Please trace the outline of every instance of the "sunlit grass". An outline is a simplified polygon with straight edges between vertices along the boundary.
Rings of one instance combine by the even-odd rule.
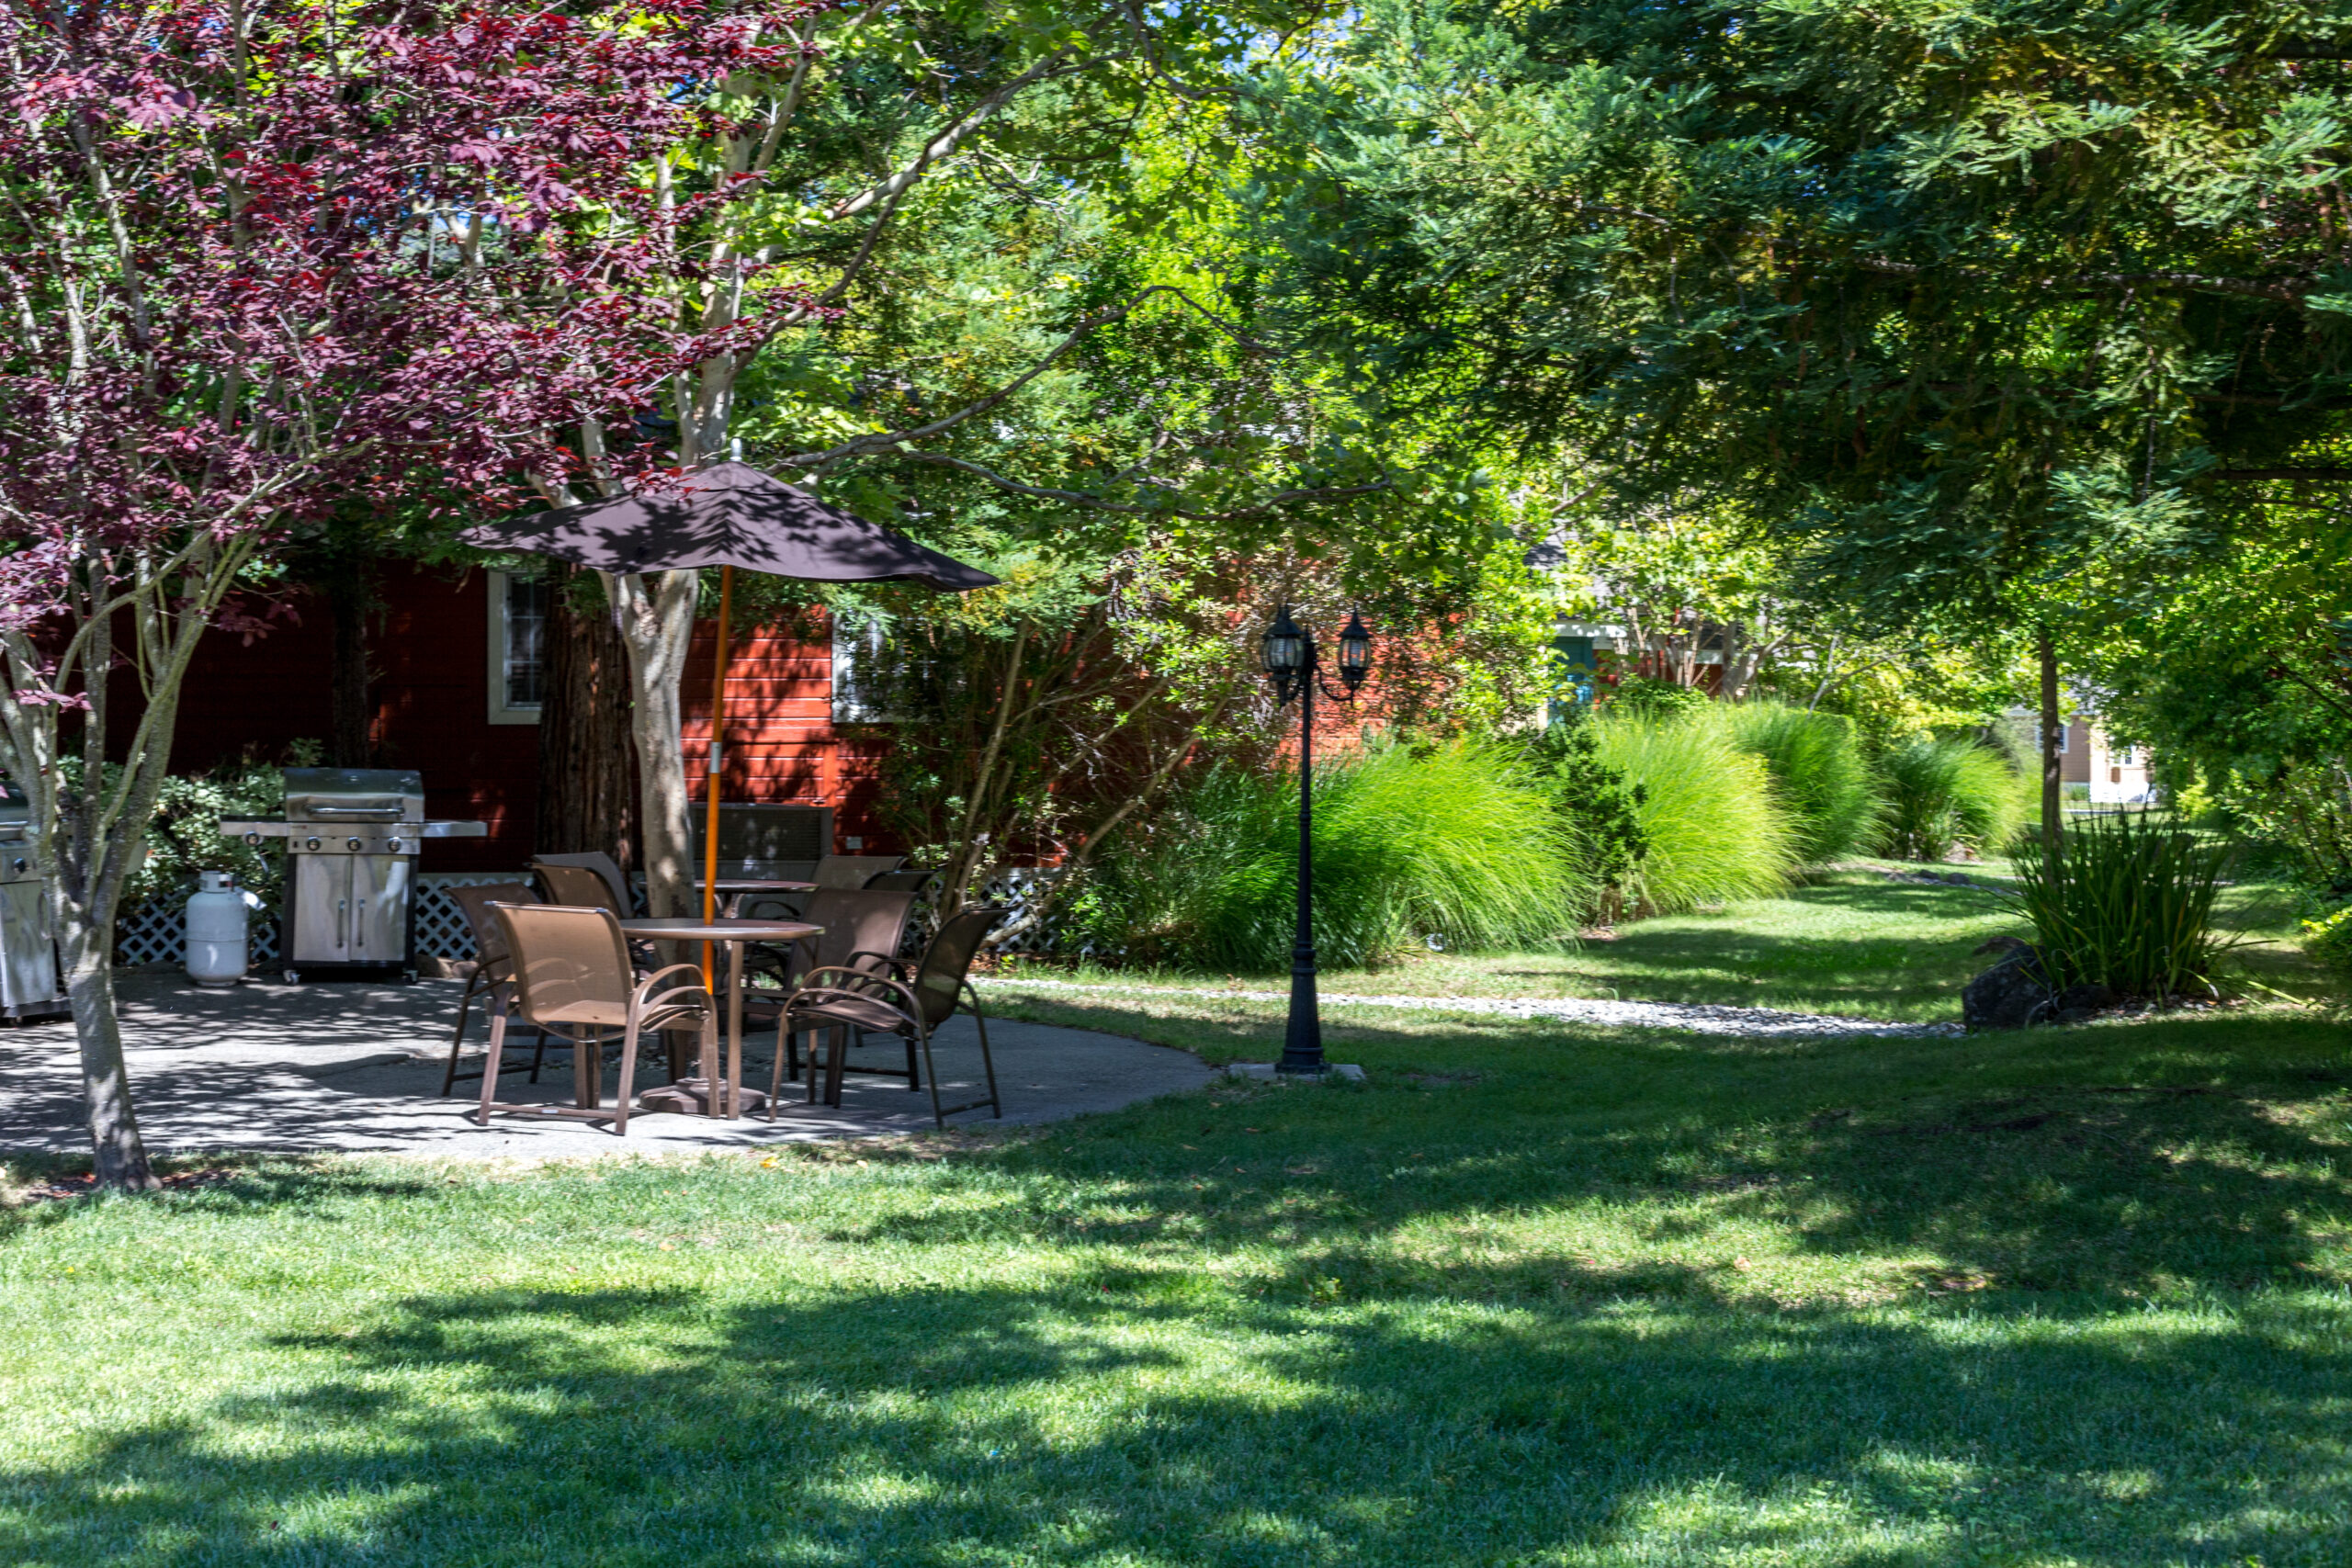
[[[1993,960],[1976,952],[1990,937],[2031,935],[2031,928],[1996,891],[2010,882],[2007,863],[1924,867],[1894,862],[1819,874],[1782,896],[1628,922],[1609,936],[1506,954],[1421,953],[1373,971],[1325,968],[1321,983],[1327,993],[1542,998],[1593,998],[1750,1006],[1896,1021],[1958,1021],[1962,989]],[[2248,883],[2222,890],[2217,923],[2243,941],[2230,955],[2236,990],[2257,1000],[2328,997],[2332,983],[2294,941],[2293,899],[2278,886]],[[1279,989],[1267,976],[1141,967],[1117,970],[1015,963],[1011,972],[1110,985]],[[1895,879],[1888,874],[1923,871],[1969,876],[1977,886],[1957,886]]]
[[[1362,1087],[1227,1086],[1060,1127],[685,1160],[495,1168],[385,1159],[251,1162],[230,1181],[152,1200],[41,1202],[0,1213],[0,1561],[30,1564],[406,1563],[1569,1564],[2342,1563],[2352,1551],[2352,1064],[2341,1029],[2290,1008],[1997,1037],[1747,1041],[1338,1007],[1327,1020],[1333,1054],[1368,1068]],[[1037,1016],[1262,1059],[1279,1010],[1267,1001],[1036,992],[1004,1004]]]

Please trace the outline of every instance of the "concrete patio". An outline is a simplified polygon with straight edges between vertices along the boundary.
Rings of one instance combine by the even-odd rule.
[[[142,1132],[152,1152],[398,1150],[449,1157],[571,1156],[684,1152],[913,1132],[931,1128],[930,1097],[887,1079],[851,1075],[839,1109],[806,1104],[787,1081],[775,1122],[637,1112],[624,1138],[604,1124],[501,1116],[486,1130],[470,1120],[481,1081],[459,1080],[450,1100],[438,1097],[461,985],[455,980],[291,985],[252,979],[232,991],[200,991],[175,971],[125,971],[119,976],[130,1074]],[[1214,1073],[1189,1053],[1092,1032],[992,1020],[989,1030],[1007,1123],[1045,1122],[1108,1110],[1208,1084]],[[62,1021],[0,1032],[0,1153],[74,1153],[87,1149],[72,1028]],[[944,1102],[954,1103],[983,1093],[977,1034],[970,1019],[958,1016],[933,1043]],[[502,1100],[570,1104],[570,1049],[551,1046],[537,1086],[520,1071],[503,1074]],[[765,1088],[774,1034],[746,1031],[747,1084]],[[888,1065],[898,1045],[885,1039],[858,1058]],[[477,1066],[484,1032],[477,1007],[467,1055]],[[995,1124],[984,1110],[949,1118],[949,1126]],[[523,1033],[513,1046],[528,1061],[533,1040]],[[640,1089],[657,1081],[653,1069],[640,1069]]]

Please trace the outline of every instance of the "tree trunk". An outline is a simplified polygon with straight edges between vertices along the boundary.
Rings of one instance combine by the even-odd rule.
[[[151,1190],[158,1186],[143,1145],[131,1102],[116,1002],[111,959],[112,921],[94,922],[59,899],[58,917],[62,967],[75,1027],[96,1182],[113,1190]]]
[[[330,766],[363,769],[373,764],[372,726],[366,625],[370,598],[357,561],[339,562],[324,584],[332,622]]]
[[[699,573],[689,570],[605,579],[606,589],[622,605],[621,629],[629,658],[633,700],[631,717],[639,771],[640,821],[650,914],[659,918],[690,913],[692,888],[689,871],[691,828],[683,755],[680,684],[690,642],[699,588]]]
[[[609,602],[577,606],[574,596],[594,578],[578,568],[565,568],[550,581],[547,629],[547,682],[539,725],[539,782],[535,845],[540,852],[609,852],[627,874],[637,865],[628,656]]]
[[[2041,837],[2044,854],[2053,857],[2059,852],[2062,837],[2063,767],[2060,749],[2064,733],[2059,704],[2057,661],[2053,639],[2047,627],[2037,635],[2040,689],[2040,732],[2041,764]]]

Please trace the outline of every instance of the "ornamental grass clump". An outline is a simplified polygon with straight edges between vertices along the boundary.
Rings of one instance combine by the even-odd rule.
[[[2214,905],[2230,853],[2229,846],[2178,829],[2153,825],[2145,814],[2117,813],[2081,819],[2067,829],[2055,855],[2048,852],[2038,836],[2027,835],[2013,849],[2020,911],[2033,925],[2043,965],[2054,987],[2100,984],[2122,995],[2161,999],[2195,993],[2214,994],[2213,967],[2227,944],[2214,931]]]
[[[1638,814],[1646,851],[1629,879],[1628,898],[1638,913],[1671,913],[1711,903],[1772,896],[1783,890],[1801,860],[1800,835],[1776,800],[1766,762],[1738,746],[1704,716],[1678,718],[1611,714],[1597,723],[1599,760],[1640,788]]]
[[[1887,749],[1878,759],[1879,789],[1884,804],[1878,840],[1882,852],[1899,859],[1941,863],[1963,849],[1979,855],[1997,854],[2016,834],[2030,812],[2024,782],[1999,753],[1971,739],[1920,737]]]
[[[1769,702],[1714,705],[1706,716],[1731,742],[1761,760],[1770,772],[1776,797],[1797,837],[1797,854],[1805,865],[1826,865],[1860,852],[1875,840],[1885,808],[1850,719]]]
[[[1319,961],[1331,967],[1371,967],[1430,940],[1455,951],[1535,945],[1573,935],[1577,912],[1597,897],[1577,836],[1513,750],[1459,740],[1441,745],[1383,744],[1317,767],[1314,826],[1316,933]],[[1218,766],[1113,846],[1076,907],[1095,951],[1133,963],[1262,973],[1288,964],[1295,924],[1297,791],[1295,776]]]

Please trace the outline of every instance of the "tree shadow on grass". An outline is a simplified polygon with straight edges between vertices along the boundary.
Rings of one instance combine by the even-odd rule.
[[[2041,1292],[2076,1300],[2051,1310],[2100,1312],[2151,1294],[2308,1284],[2352,1288],[2352,1266],[2337,1234],[2352,1218],[2352,1146],[2342,1128],[2342,1043],[2328,1031],[2244,1015],[2137,1030],[1888,1042],[1750,1041],[1623,1032],[1532,1082],[1557,1044],[1527,1025],[1496,1030],[1505,1048],[1438,1055],[1427,1035],[1349,1028],[1355,1054],[1444,1066],[1479,1061],[1498,1076],[1476,1089],[1409,1089],[1411,1068],[1381,1067],[1370,1090],[1260,1090],[1204,1114],[1196,1102],[1123,1111],[1072,1140],[998,1156],[1004,1171],[1100,1181],[1115,1194],[1088,1213],[1057,1179],[999,1187],[991,1203],[890,1212],[831,1227],[833,1240],[933,1246],[1036,1239],[1145,1248],[1272,1247],[1279,1293],[1451,1289],[1500,1301],[1669,1293],[1681,1274],[1599,1272],[1522,1235],[1505,1247],[1433,1245],[1431,1228],[1457,1221],[1509,1225],[1513,1215],[1600,1216],[1659,1243],[1759,1224],[1795,1242],[1801,1257],[1853,1267],[1874,1282]],[[1713,1282],[1737,1284],[1730,1247],[1707,1266]]]
[[[2051,1557],[2099,1564],[2335,1562],[2352,1550],[2338,1412],[2352,1391],[2336,1312],[2276,1302],[2226,1322],[2067,1331],[2027,1316],[1899,1320],[1854,1313],[1757,1314],[1699,1292],[1672,1313],[1563,1306],[1495,1314],[1378,1301],[1327,1309],[1242,1303],[1210,1314],[1095,1275],[1045,1288],[706,1294],[672,1289],[454,1292],[393,1303],[356,1332],[288,1335],[283,1383],[175,1423],[119,1428],[53,1464],[0,1478],[0,1545],[11,1561],[181,1565],[229,1562],[1422,1564],[1771,1561],[1878,1568]]]
[[[51,1562],[714,1563],[1626,1564],[1771,1561],[1862,1568],[2060,1559],[2103,1566],[2352,1562],[2352,1464],[2340,1416],[2352,1396],[2352,1314],[2339,1292],[2257,1290],[2291,1278],[2337,1283],[2328,1235],[2351,1207],[2324,1105],[2342,1048],[2255,1018],[2183,1031],[1892,1043],[1879,1078],[1863,1047],[1612,1035],[1593,1074],[1714,1074],[1738,1113],[1602,1103],[1524,1065],[1563,1046],[1521,1041],[1474,1057],[1498,1075],[1477,1089],[1246,1090],[1146,1107],[920,1175],[955,1190],[814,1226],[832,1260],[908,1286],[835,1284],[776,1244],[730,1282],[460,1290],[337,1310],[358,1315],[283,1332],[266,1379],[165,1420],[90,1416],[79,1444],[0,1478],[0,1561]],[[1398,1238],[1589,1212],[1664,1244],[1753,1219],[1818,1259],[1924,1257],[1990,1287],[1964,1296],[1777,1310],[1725,1259],[1653,1247],[1618,1265],[1537,1239],[1433,1250]],[[274,1204],[332,1224],[338,1205],[445,1180],[439,1172],[286,1165],[240,1196],[233,1184],[184,1201]],[[2166,1293],[2181,1309],[2150,1313],[2122,1292]],[[994,1283],[988,1269],[1026,1258],[1023,1284]],[[1808,1077],[1858,1097],[1823,1105]]]

